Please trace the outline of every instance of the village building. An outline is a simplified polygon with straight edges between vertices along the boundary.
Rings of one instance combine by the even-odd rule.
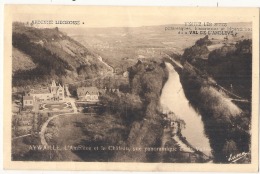
[[[57,101],[63,101],[65,97],[64,91],[64,87],[59,84],[58,86],[54,80],[53,80],[51,85],[50,86],[50,87],[41,88],[37,89],[31,89],[29,93],[23,97],[23,105],[26,106],[32,106],[36,100],[38,102]]]
[[[77,90],[77,94],[79,101],[93,102],[97,102],[99,101],[99,97],[100,95],[99,91],[97,87],[79,87]]]
[[[118,93],[119,91],[119,89],[117,88],[109,88],[111,89],[106,89],[107,92],[114,93]]]
[[[31,96],[24,96],[23,99],[23,106],[33,106],[33,97]]]

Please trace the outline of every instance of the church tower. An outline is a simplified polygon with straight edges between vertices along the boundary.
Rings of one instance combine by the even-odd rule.
[[[51,93],[56,93],[56,84],[55,80],[53,80],[51,86]]]

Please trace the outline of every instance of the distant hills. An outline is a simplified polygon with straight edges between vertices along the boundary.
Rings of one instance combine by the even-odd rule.
[[[179,30],[174,30],[170,28],[186,27],[183,24],[167,24],[163,25],[134,27],[115,27],[93,28],[61,28],[60,30],[66,32],[69,36],[82,44],[88,49],[99,54],[103,59],[106,62],[119,72],[124,72],[129,67],[134,65],[138,59],[156,58],[163,57],[165,53],[170,54],[174,53],[183,54],[185,49],[194,45],[197,40],[205,36],[206,35],[194,34],[178,34]],[[228,23],[228,27],[236,28],[238,27],[251,28],[252,24],[248,22],[242,22],[238,23]],[[241,37],[251,39],[251,32],[240,32],[234,37],[229,35],[229,39],[236,39],[240,41]],[[214,39],[214,41],[222,43],[225,35],[209,35],[209,40]]]
[[[109,70],[106,65],[99,60],[97,55],[86,48],[81,44],[68,36],[57,28],[37,28],[31,27],[19,22],[13,22],[12,43],[13,49],[12,60],[13,86],[29,85],[37,83],[43,83],[48,81],[51,79],[57,79],[65,83],[71,82],[78,79],[92,78],[100,75]]]
[[[227,79],[225,74],[230,74],[231,79],[240,78],[240,76],[247,77],[251,71],[251,65],[250,60],[241,57],[251,57],[251,54],[241,54],[244,56],[238,56],[238,52],[231,54],[235,58],[227,59],[231,56],[228,50],[228,55],[224,54],[226,49],[236,49],[235,44],[240,41],[253,38],[251,31],[245,32],[240,32],[234,36],[229,36],[227,41],[223,35],[219,36],[209,36],[208,38],[213,44],[200,45],[195,43],[205,35],[188,35],[177,34],[177,31],[170,30],[166,31],[164,27],[170,27],[185,26],[182,24],[174,24],[155,26],[131,27],[90,28],[34,28],[18,22],[14,22],[13,25],[13,86],[21,86],[46,82],[52,79],[59,80],[64,83],[68,83],[84,79],[97,77],[111,70],[102,60],[106,62],[109,66],[113,67],[116,72],[121,74],[140,59],[152,59],[162,58],[165,53],[170,54],[177,53],[182,55],[182,61],[189,61],[196,66],[212,75],[227,86],[233,85],[234,87],[235,82],[223,82],[222,78]],[[228,26],[234,28],[239,27],[248,28],[252,27],[251,23],[228,23]],[[243,59],[246,64],[238,63]],[[244,43],[245,46],[250,46],[250,43]],[[216,48],[221,50],[213,52]],[[226,42],[231,44],[225,46]],[[233,65],[234,61],[238,66]],[[222,67],[226,67],[224,71]],[[246,83],[250,84],[250,80]],[[240,86],[241,84],[235,85]]]

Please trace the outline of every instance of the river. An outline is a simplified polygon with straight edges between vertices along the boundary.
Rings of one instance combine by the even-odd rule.
[[[169,77],[163,88],[161,96],[161,104],[163,108],[163,109],[172,111],[173,112],[181,119],[185,121],[186,125],[185,124],[185,129],[182,130],[182,134],[191,145],[195,148],[201,151],[205,154],[209,156],[213,156],[211,154],[211,148],[210,146],[208,137],[205,135],[204,130],[204,125],[200,114],[197,113],[194,108],[190,105],[188,100],[185,95],[183,90],[182,85],[180,82],[179,74],[175,71],[173,67],[170,63],[166,63],[167,68],[169,72]]]

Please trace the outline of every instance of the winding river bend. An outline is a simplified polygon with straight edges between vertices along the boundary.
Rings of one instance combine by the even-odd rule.
[[[175,113],[180,119],[184,120],[186,124],[185,129],[182,130],[182,134],[191,145],[198,150],[209,156],[213,156],[211,154],[211,148],[210,146],[208,137],[205,135],[204,130],[204,125],[202,121],[201,117],[189,103],[188,99],[186,97],[182,88],[182,84],[180,82],[179,74],[175,71],[173,67],[170,63],[166,63],[167,68],[169,72],[169,77],[167,82],[166,82],[162,91],[161,98],[161,105],[171,111]]]

